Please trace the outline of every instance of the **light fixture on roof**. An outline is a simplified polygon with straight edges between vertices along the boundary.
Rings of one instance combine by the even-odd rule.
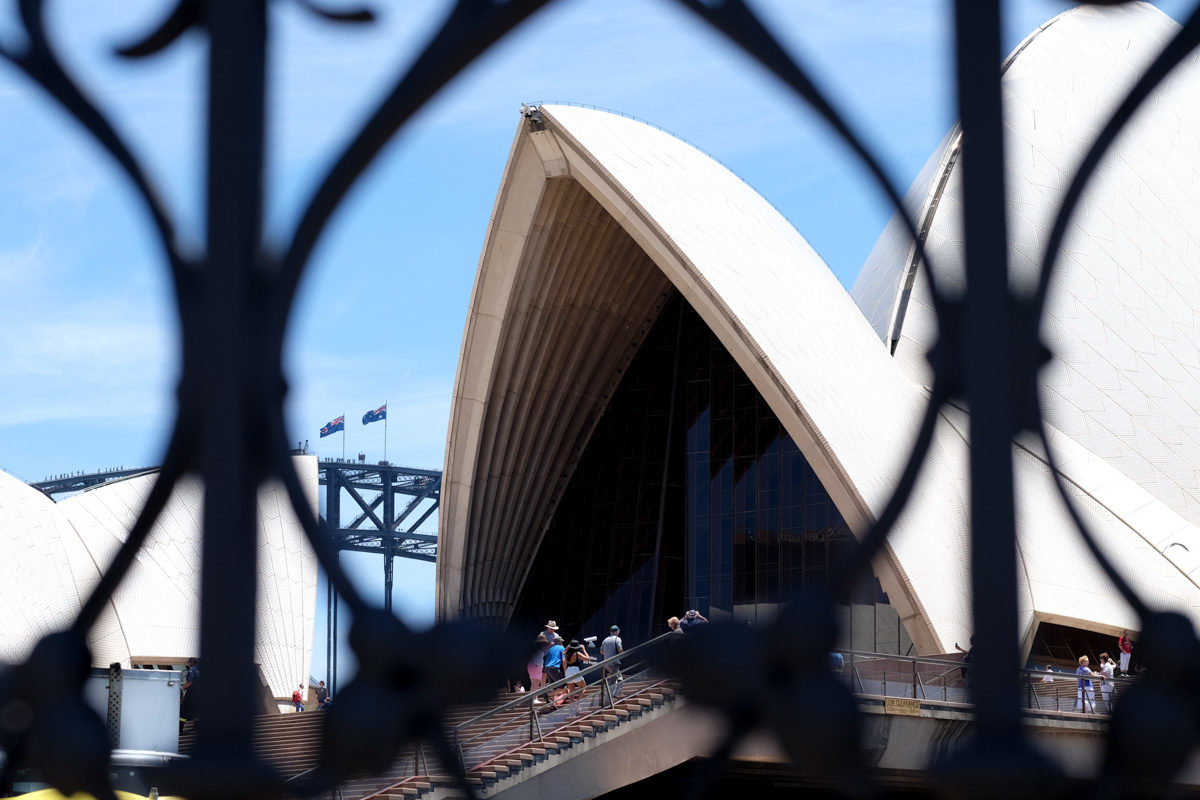
[[[529,121],[532,130],[537,131],[542,130],[543,118],[539,107],[536,105],[522,103],[520,107],[520,112],[523,118]]]

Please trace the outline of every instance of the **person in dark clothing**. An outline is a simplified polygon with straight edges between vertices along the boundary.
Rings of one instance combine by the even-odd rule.
[[[958,651],[964,653],[962,661],[964,665],[960,670],[961,675],[965,680],[969,675],[969,670],[974,658],[974,635],[971,636],[970,643],[970,647],[967,649],[962,648],[956,641],[955,647]]]
[[[694,609],[690,609],[679,622],[679,630],[686,634],[693,633],[702,625],[708,624],[709,621],[697,611]]]
[[[324,681],[319,681],[317,688],[315,690],[316,699],[318,710],[326,708],[328,706],[329,698],[329,692]]]
[[[186,664],[181,691],[186,693],[190,689],[192,685],[199,676],[199,668],[196,658],[188,658]]]
[[[197,683],[201,677],[197,659],[189,658],[186,663],[181,689],[180,709],[179,713],[180,721],[180,730],[182,731],[185,722],[197,719],[198,703]]]

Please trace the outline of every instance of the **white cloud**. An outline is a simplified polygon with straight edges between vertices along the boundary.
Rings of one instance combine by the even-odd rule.
[[[51,421],[121,419],[161,416],[170,407],[175,333],[143,310],[108,298],[63,308],[54,316],[25,315],[0,327],[0,427]]]

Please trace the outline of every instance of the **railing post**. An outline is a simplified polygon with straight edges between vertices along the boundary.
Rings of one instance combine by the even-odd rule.
[[[266,0],[204,2],[203,21],[211,40],[208,76],[207,195],[207,255],[200,309],[203,323],[198,329],[185,324],[185,375],[192,376],[197,366],[205,370],[203,381],[189,388],[201,392],[201,459],[204,495],[200,567],[200,647],[206,683],[221,690],[201,696],[203,724],[196,728],[196,754],[202,761],[247,758],[253,747],[253,710],[256,706],[255,640],[257,569],[257,489],[263,475],[262,453],[255,448],[259,423],[250,402],[261,389],[261,370],[280,368],[271,351],[261,360],[256,324],[261,313],[256,285],[261,236],[267,34]],[[246,797],[244,787],[232,787],[229,797]],[[199,347],[200,364],[190,363]]]
[[[974,638],[974,659],[968,675],[968,689],[975,708],[974,740],[985,747],[1017,747],[1024,737],[1019,715],[1019,684],[1012,672],[1019,664],[1018,619],[1018,580],[1012,436],[1025,421],[1014,418],[1031,373],[1011,355],[1014,323],[1010,314],[1006,218],[1003,101],[1001,91],[1001,0],[955,0],[957,95],[963,141],[961,156],[966,289],[962,301],[962,329],[950,335],[961,336],[960,351],[971,356],[959,363],[965,399],[971,410],[969,459],[971,598]]]

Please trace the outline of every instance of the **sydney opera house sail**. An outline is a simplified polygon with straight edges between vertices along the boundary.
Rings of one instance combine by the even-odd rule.
[[[1055,357],[1041,378],[1048,422],[1191,523],[1200,524],[1200,352],[1196,345],[1196,308],[1200,306],[1200,249],[1192,226],[1200,203],[1200,112],[1193,100],[1200,63],[1194,54],[1154,96],[1126,129],[1092,179],[1070,229],[1051,288],[1044,337]],[[1179,28],[1151,5],[1135,4],[1116,9],[1081,9],[1055,18],[1029,36],[1010,59],[1004,74],[1008,142],[1010,269],[1024,284],[1032,283],[1067,180],[1097,130],[1151,60]],[[891,235],[899,225],[894,221],[866,264],[852,292],[911,380],[924,386],[928,381],[925,353],[937,331],[925,278],[914,266],[911,243]],[[958,132],[934,158],[930,176],[916,185],[918,227],[928,230],[924,245],[943,285],[957,288],[962,282],[961,170],[957,168]]]
[[[58,502],[0,471],[0,540],[4,549],[0,564],[0,661],[20,661],[41,636],[71,624],[80,607],[125,538],[148,495],[154,476],[145,475],[101,485]],[[200,546],[203,489],[195,479],[184,479],[176,489],[129,572],[91,632],[90,643],[96,667],[118,662],[126,666],[182,665],[188,657],[198,655]],[[267,487],[259,492],[259,594],[256,657],[267,688],[275,698],[288,698],[297,683],[308,679],[313,642],[318,565],[282,488]],[[315,511],[317,502],[317,469],[315,456],[298,456],[294,461]]]
[[[793,226],[762,197],[710,157],[659,129],[615,114],[569,106],[526,108],[512,147],[476,276],[455,387],[446,455],[438,568],[438,613],[530,628],[553,616],[572,634],[596,634],[615,622],[643,637],[662,630],[665,617],[693,607],[712,618],[762,619],[795,590],[818,582],[879,514],[894,487],[927,398],[926,351],[937,331],[913,245],[894,222],[888,226],[849,294]],[[1163,86],[1118,143],[1088,188],[1055,274],[1043,334],[1055,357],[1041,377],[1051,441],[1069,490],[1104,548],[1148,601],[1200,618],[1200,336],[1200,247],[1188,229],[1200,213],[1200,108],[1191,99],[1200,76],[1194,56]],[[1178,26],[1150,5],[1134,3],[1114,9],[1080,7],[1049,21],[1016,48],[1005,64],[1008,203],[1014,282],[1031,282],[1067,180],[1109,111]],[[842,609],[844,646],[881,651],[947,652],[970,637],[967,507],[968,411],[952,404],[942,412],[918,487],[873,568]],[[1028,653],[1042,624],[1105,634],[1136,627],[1136,618],[1102,578],[1053,487],[1045,454],[1031,438],[1015,442],[1021,624]],[[907,195],[938,277],[952,291],[963,280],[958,132],[952,130]]]

